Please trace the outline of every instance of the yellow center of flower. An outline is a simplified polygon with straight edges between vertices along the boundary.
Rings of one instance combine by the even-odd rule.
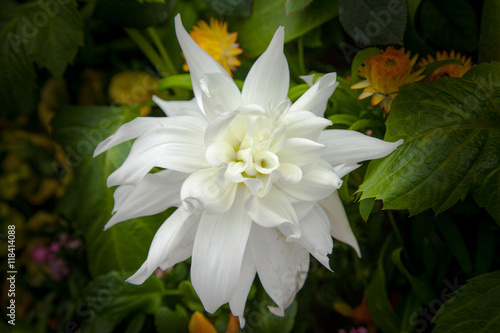
[[[390,76],[391,78],[395,78],[407,74],[410,63],[409,59],[402,52],[398,50],[387,50],[385,53],[376,55],[370,58],[371,65],[378,76]]]

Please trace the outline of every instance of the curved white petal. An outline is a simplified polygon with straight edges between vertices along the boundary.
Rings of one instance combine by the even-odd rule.
[[[216,180],[216,177],[219,170],[218,168],[209,168],[198,171],[190,175],[185,181],[180,192],[181,199],[194,198],[198,200],[203,204],[205,213],[210,214],[218,214],[223,213],[230,209],[233,203],[238,185],[228,181],[220,185]]]
[[[403,143],[403,139],[396,142],[388,142],[372,137],[363,134],[356,131],[346,130],[326,130],[321,132],[318,142],[328,146],[323,153],[322,158],[334,166],[342,164],[355,164],[359,162],[369,160],[381,158],[387,156]]]
[[[201,77],[206,73],[219,73],[230,78],[230,76],[226,70],[194,41],[184,28],[181,20],[180,13],[175,18],[175,29],[178,40],[187,62],[190,72],[193,90],[195,96],[198,103],[199,108],[203,110],[201,95],[200,82]]]
[[[209,73],[202,76],[200,80],[201,96],[204,110],[209,120],[214,120],[218,113],[225,112],[231,112],[243,105],[240,91],[232,79],[225,75],[218,73]]]
[[[317,161],[320,157],[325,149],[324,145],[308,139],[300,138],[288,138],[282,148],[277,154],[281,163],[288,163],[295,164],[300,167],[308,165]]]
[[[283,184],[276,184],[283,191],[294,198],[298,201],[317,201],[325,198],[342,185],[342,181],[338,175],[333,172],[333,168],[327,164],[318,163],[318,165],[309,169],[302,177],[301,181],[296,184],[291,185]]]
[[[177,117],[173,119],[189,118],[191,122],[177,122],[178,127],[163,128],[148,132],[135,141],[128,156],[122,165],[109,176],[107,182],[108,186],[121,185],[126,184],[135,185],[154,167],[166,168],[182,172],[191,173],[209,167],[205,157],[205,146],[203,141],[204,131],[204,124],[192,117]]]
[[[223,214],[211,215],[203,213],[196,235],[193,249],[191,269],[191,280],[194,288],[205,308],[210,313],[214,313],[221,305],[230,301],[235,296],[242,269],[243,258],[252,223],[243,207],[245,191],[241,189],[237,194],[233,205],[230,210]]]
[[[313,113],[319,117],[323,117],[324,112],[326,108],[328,100],[337,86],[338,86],[338,82],[336,82],[336,73],[328,73],[323,76],[316,81],[314,85],[307,90],[291,107],[290,110],[291,113],[297,111],[309,111]]]
[[[310,86],[314,85],[313,84],[313,79],[316,74],[311,74],[307,75],[303,75],[299,77]]]
[[[283,53],[284,37],[284,27],[279,27],[266,51],[259,57],[250,70],[245,80],[242,91],[242,95],[244,104],[258,104],[269,110],[272,110],[279,105],[282,101],[286,99],[289,87],[289,71],[287,61]]]
[[[151,244],[147,258],[145,262],[134,275],[130,276],[126,281],[133,284],[142,284],[154,271],[158,267],[165,269],[185,260],[191,256],[195,236],[200,217],[186,212],[183,207],[179,207],[160,227],[156,233]]]
[[[163,117],[138,117],[126,123],[119,127],[115,133],[99,143],[96,148],[93,155],[94,157],[111,148],[126,141],[137,138],[147,132],[167,126],[170,126],[171,119]]]
[[[229,302],[230,309],[232,314],[239,317],[240,328],[245,327],[244,311],[247,298],[252,284],[255,277],[256,271],[255,265],[252,258],[250,250],[248,245],[247,245],[243,259],[242,266],[237,288],[235,293]]]
[[[284,311],[293,301],[296,294],[302,287],[305,281],[309,267],[309,253],[299,244],[292,242],[287,242],[284,235],[276,228],[264,228],[254,224],[252,230],[250,237],[250,246],[252,255],[260,281],[267,293],[278,306],[279,310],[272,312],[279,315],[284,315]]]
[[[359,257],[361,257],[359,246],[356,238],[351,228],[343,205],[340,199],[337,190],[328,197],[318,202],[318,203],[325,212],[330,220],[331,227],[330,231],[332,236],[337,239],[349,245],[354,248]]]
[[[189,101],[166,101],[156,96],[153,96],[153,100],[162,110],[168,117],[189,116],[197,118],[204,121],[208,121],[206,117],[200,109],[197,102],[195,97]]]
[[[333,241],[330,232],[330,221],[324,210],[319,205],[315,205],[313,209],[303,218],[300,221],[300,227],[302,234],[302,236],[294,241],[302,246],[327,268],[331,270],[329,263],[329,259],[327,255],[332,253]]]
[[[254,196],[249,196],[246,201],[245,204],[248,214],[254,222],[263,227],[268,228],[275,228],[281,226],[289,231],[286,236],[300,237],[300,230],[298,226],[298,219],[294,209],[288,198],[278,189],[273,187],[269,193],[265,197],[261,198]]]
[[[114,195],[115,203],[114,211],[116,212],[107,223],[104,228],[105,230],[117,223],[137,217],[153,215],[161,212],[172,206],[179,206],[181,202],[180,197],[180,192],[182,184],[188,175],[171,170],[164,170],[153,174],[147,174],[136,186],[130,185],[123,185],[117,188]]]
[[[287,113],[283,120],[286,126],[286,133],[287,137],[299,137],[317,141],[319,137],[322,130],[333,123],[331,121],[322,117],[318,117],[311,112],[307,111],[296,111]]]

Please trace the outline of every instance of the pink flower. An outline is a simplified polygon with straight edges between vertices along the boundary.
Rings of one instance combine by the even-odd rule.
[[[45,246],[41,245],[37,245],[31,252],[31,257],[32,261],[38,264],[42,264],[47,262],[50,252],[49,254],[49,249]]]

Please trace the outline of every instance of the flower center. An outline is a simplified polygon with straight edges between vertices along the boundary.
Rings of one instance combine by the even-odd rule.
[[[379,54],[374,56],[370,58],[371,64],[376,72],[381,76],[389,76],[393,78],[400,76],[407,75],[410,67],[410,62],[408,58],[401,51],[397,50],[386,50],[383,54]]]

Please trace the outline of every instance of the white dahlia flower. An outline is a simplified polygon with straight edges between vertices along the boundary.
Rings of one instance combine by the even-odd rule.
[[[284,27],[278,28],[268,48],[253,65],[240,91],[226,70],[195,43],[185,30],[179,15],[175,19],[176,34],[189,66],[195,98],[191,101],[166,101],[154,98],[168,117],[152,118],[137,118],[123,125],[112,135],[99,144],[95,151],[97,155],[125,141],[136,138],[125,162],[108,177],[107,186],[116,186],[114,214],[104,228],[136,217],[156,214],[172,206],[179,207],[162,225],[153,239],[146,262],[126,281],[141,285],[158,267],[165,269],[191,257],[191,282],[206,310],[212,314],[222,305],[228,302],[233,315],[238,316],[242,327],[245,304],[250,287],[257,273],[263,287],[278,307],[269,308],[274,313],[281,316],[304,284],[309,266],[309,253],[330,270],[328,257],[333,247],[332,236],[352,246],[359,255],[359,248],[336,190],[341,186],[343,176],[358,167],[358,162],[383,157],[395,150],[403,141],[390,143],[349,130],[322,130],[332,123],[322,117],[328,100],[337,85],[335,73],[329,73],[318,79],[293,105],[287,97],[289,86],[289,69],[283,52]],[[149,173],[154,166],[165,169],[155,173]]]

